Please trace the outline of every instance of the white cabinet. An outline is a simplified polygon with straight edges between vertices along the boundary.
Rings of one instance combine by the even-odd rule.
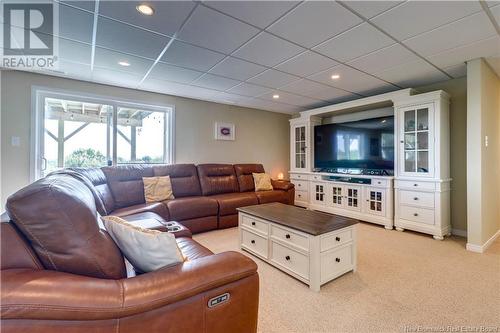
[[[381,188],[376,188],[366,187],[365,190],[365,212],[372,214],[381,216],[385,216],[386,214],[387,199],[386,196],[386,190]]]
[[[400,231],[407,229],[430,234],[440,240],[451,231],[449,193],[450,189],[449,168],[449,97],[443,90],[409,97],[394,104],[398,134],[399,145],[397,153],[399,157],[395,183],[395,228]]]
[[[311,203],[314,204],[321,205],[325,205],[327,202],[327,184],[326,184],[322,182],[311,182]]]
[[[321,124],[321,119],[319,118],[311,117],[310,119],[306,120],[299,118],[290,119],[290,144],[291,171],[311,171],[313,167],[313,144],[314,126]]]

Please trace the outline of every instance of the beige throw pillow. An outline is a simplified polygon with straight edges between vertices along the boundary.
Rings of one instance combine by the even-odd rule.
[[[107,231],[120,249],[126,258],[133,266],[137,270],[144,272],[154,271],[160,268],[180,263],[184,261],[184,259],[173,234],[159,231],[140,228],[132,225],[120,217],[114,216],[104,216],[102,219]]]
[[[265,173],[252,173],[254,180],[255,187],[255,191],[266,191],[273,190],[273,188],[270,175]]]
[[[144,189],[145,199],[147,203],[154,202],[160,202],[165,200],[174,199],[170,178],[169,176],[163,176],[161,177],[143,177]]]

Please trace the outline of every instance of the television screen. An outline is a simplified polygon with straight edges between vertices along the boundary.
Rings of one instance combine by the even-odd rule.
[[[387,116],[385,117],[373,118],[356,121],[321,125],[314,127],[314,165],[315,169],[332,168],[375,169],[394,170],[394,116]]]

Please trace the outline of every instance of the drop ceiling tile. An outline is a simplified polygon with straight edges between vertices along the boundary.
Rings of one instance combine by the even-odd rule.
[[[299,106],[305,107],[309,107],[316,104],[321,102],[321,100],[311,98],[297,95],[283,91],[277,90],[273,90],[272,92],[261,95],[258,97],[261,99],[282,103]],[[273,96],[277,94],[279,95],[279,99],[274,99]]]
[[[242,47],[233,54],[236,57],[260,64],[272,67],[306,50],[305,49],[283,40],[265,32],[263,32]]]
[[[255,108],[272,111],[276,112],[280,112],[290,114],[292,114],[297,113],[307,108],[298,106],[281,103],[272,102],[267,100],[258,99],[254,99],[254,101],[252,101],[252,107]]]
[[[231,57],[228,57],[222,61],[209,71],[210,73],[217,74],[223,76],[240,80],[245,80],[253,76],[266,70],[266,67],[255,64],[242,60]]]
[[[307,1],[304,2],[271,26],[267,30],[286,39],[307,47],[311,47],[348,29],[363,21],[348,10],[337,3],[332,1]]]
[[[60,4],[63,4],[78,8],[92,12],[94,11],[95,7],[95,1],[91,0],[87,1],[77,1],[70,0],[66,1],[59,1]]]
[[[166,37],[144,30],[137,28],[115,21],[103,17],[99,17],[97,27],[97,37],[96,44],[103,47],[152,59],[156,59],[159,55],[170,39]]]
[[[428,60],[438,67],[443,68],[460,64],[473,59],[483,57],[500,56],[500,37],[497,36],[476,42],[470,44],[446,51],[427,57]]]
[[[331,67],[337,65],[338,63],[328,58],[318,54],[310,51],[307,51],[292,58],[277,66],[276,68],[283,71],[300,76],[307,76],[321,71]]]
[[[259,32],[259,30],[249,25],[204,6],[198,6],[192,15],[179,33],[179,39],[201,46],[224,53],[229,54]]]
[[[137,1],[100,1],[99,6],[99,14],[109,17],[150,30],[171,36],[178,30],[195,5],[195,3],[190,1],[150,1],[146,2],[154,8],[154,13],[151,17],[142,14],[136,10]]]
[[[309,79],[355,93],[366,96],[390,91],[396,89],[396,87],[372,76],[343,65],[339,65],[324,71],[308,77]],[[334,80],[330,79],[333,74],[340,75],[339,79]]]
[[[384,12],[391,8],[392,8],[404,2],[405,1],[371,1],[349,1],[345,2],[345,6],[346,5],[358,13],[366,18],[371,18]]]
[[[95,56],[94,65],[98,67],[114,70],[120,71],[124,73],[130,73],[135,75],[144,76],[148,70],[153,64],[153,61],[142,58],[129,55],[97,47],[96,46],[95,52]],[[131,64],[127,67],[122,66],[117,63],[121,61],[125,61]]]
[[[454,78],[458,78],[466,76],[467,72],[467,67],[465,63],[463,63],[461,64],[449,67],[443,69],[446,73]]]
[[[136,88],[143,77],[129,72],[125,72],[112,69],[98,67],[94,67],[92,74],[92,80],[95,82],[114,85],[131,88]]]
[[[331,101],[333,100],[354,98],[358,96],[357,95],[329,86],[322,84],[303,79],[292,83],[279,89],[284,91],[294,93],[313,98],[326,101]]]
[[[362,24],[339,35],[315,47],[314,50],[327,56],[343,62],[362,56],[366,54],[394,43],[394,41],[367,23]]]
[[[246,22],[262,28],[266,27],[300,2],[296,1],[205,1],[204,3],[209,6]]]
[[[161,59],[161,61],[171,64],[192,69],[205,71],[211,68],[225,57],[223,54],[218,53],[202,48],[183,43],[175,40],[167,50]]]
[[[417,61],[408,63],[393,67],[376,74],[376,76],[405,88],[429,84],[450,79],[446,75],[436,69],[423,60],[419,60]]]
[[[482,10],[479,1],[409,1],[388,11],[372,19],[375,24],[399,40],[405,39],[433,29],[445,24]]]
[[[253,83],[267,87],[274,88],[278,88],[299,79],[298,77],[271,69],[270,69],[248,80],[248,82]]]
[[[210,74],[205,74],[193,83],[192,84],[206,88],[217,90],[225,90],[237,85],[240,81],[222,77]]]
[[[498,25],[499,24],[500,26],[500,5],[496,5],[495,7],[491,7],[490,10],[494,17]],[[499,2],[500,4],[500,1]]]
[[[64,5],[59,5],[59,31],[58,36],[82,42],[88,43],[92,43],[93,23],[93,14],[88,12]]]
[[[92,50],[91,45],[65,39],[59,37],[59,59],[62,59],[66,60],[80,63],[85,64],[91,64],[91,54]]]
[[[371,53],[348,62],[349,65],[359,70],[372,74],[394,66],[412,61],[415,61],[419,59],[415,54],[399,44],[393,44],[393,45]]]
[[[170,82],[156,79],[152,78],[148,78],[141,83],[140,88],[172,95],[192,98],[205,100],[211,98],[217,91],[208,89],[174,82]]]
[[[480,12],[428,32],[409,39],[404,41],[405,44],[421,55],[426,56],[464,45],[496,35],[497,33],[485,12]]]
[[[204,73],[197,71],[179,67],[166,64],[158,62],[153,68],[149,75],[150,78],[176,82],[183,83],[190,83]]]
[[[59,59],[58,64],[58,69],[56,72],[48,71],[46,72],[49,73],[59,75],[63,75],[69,77],[81,80],[90,80],[92,76],[91,68],[89,64],[85,64],[74,62],[68,61],[63,59]]]
[[[240,95],[248,96],[252,97],[264,94],[264,93],[268,93],[272,91],[272,89],[244,82],[242,82],[242,83],[228,90],[228,92]]]
[[[486,0],[487,5],[490,7],[491,7],[495,6],[500,5],[500,0]]]

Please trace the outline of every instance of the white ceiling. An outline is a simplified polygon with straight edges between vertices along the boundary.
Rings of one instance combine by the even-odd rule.
[[[60,1],[60,68],[56,75],[169,94],[288,113],[371,95],[461,77],[466,73],[465,61],[484,56],[500,76],[500,1],[202,1],[147,1],[155,10],[154,16],[144,16],[136,10],[137,1]],[[126,68],[117,64],[125,60],[132,65]],[[332,80],[332,74],[340,75],[340,79]],[[277,93],[280,99],[272,98]]]

